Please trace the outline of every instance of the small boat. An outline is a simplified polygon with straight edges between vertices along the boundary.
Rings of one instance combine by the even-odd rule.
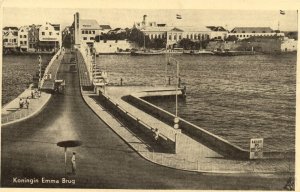
[[[253,51],[226,51],[222,50],[220,51],[214,51],[214,54],[220,56],[232,56],[247,55],[254,55],[257,53]]]
[[[146,56],[157,55],[161,55],[165,54],[165,52],[161,50],[155,51],[157,50],[142,50],[138,51],[132,51],[131,54],[133,56]]]

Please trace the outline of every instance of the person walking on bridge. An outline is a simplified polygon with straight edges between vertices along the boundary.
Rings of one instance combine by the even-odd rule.
[[[19,103],[19,108],[22,109],[23,107],[23,100],[24,99],[20,98]]]
[[[25,102],[27,107],[27,109],[29,109],[30,99],[28,96]]]
[[[75,158],[76,153],[74,151],[71,159],[72,167],[72,174],[76,175],[76,156]]]

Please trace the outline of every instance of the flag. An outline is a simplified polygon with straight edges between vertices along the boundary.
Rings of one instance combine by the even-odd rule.
[[[283,15],[285,15],[285,11],[281,10],[280,9],[280,14]]]
[[[177,14],[176,15],[177,20],[178,19],[182,19],[181,15]]]

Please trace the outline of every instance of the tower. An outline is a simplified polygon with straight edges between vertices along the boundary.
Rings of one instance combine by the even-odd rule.
[[[78,44],[76,45],[80,44],[80,26],[79,21],[80,23],[79,18],[79,14],[77,11],[74,15],[74,23],[75,27],[74,25],[75,31],[74,35],[75,43],[74,41],[75,45]]]
[[[146,27],[146,21],[147,15],[143,15],[143,19],[142,24],[143,25],[142,28],[145,29]]]

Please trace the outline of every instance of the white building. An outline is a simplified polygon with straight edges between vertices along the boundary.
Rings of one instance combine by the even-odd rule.
[[[92,46],[94,42],[96,36],[101,34],[101,30],[103,32],[100,27],[97,21],[96,20],[92,20],[80,19],[80,16],[78,12],[74,14],[74,21],[72,25],[74,32],[73,31],[74,37],[73,35],[74,41],[76,46],[80,46],[82,44],[86,44],[90,46]]]
[[[252,37],[259,36],[263,37],[270,36],[279,36],[283,37],[284,35],[284,33],[281,33],[277,31],[272,30],[270,27],[236,27],[227,35],[230,36],[236,36],[239,40],[246,39]]]
[[[24,26],[20,27],[20,28],[18,32],[18,48],[19,46],[21,50],[24,51],[28,51],[29,45],[29,38],[28,36],[29,26]]]
[[[214,39],[218,39],[223,40],[227,37],[228,33],[228,31],[222,27],[220,26],[169,26],[165,24],[154,22],[147,22],[147,15],[143,15],[143,21],[141,22],[136,22],[133,27],[138,29],[151,39],[166,39],[168,49],[175,45],[182,39],[184,38],[189,39],[193,41],[200,41]]]
[[[99,40],[97,43],[97,40],[94,44],[94,48],[95,48],[97,53],[103,54],[114,53],[131,50],[132,48],[136,48],[137,46],[133,43],[126,40]]]
[[[16,27],[4,27],[2,31],[3,47],[6,48],[16,48],[18,45],[18,28]]]
[[[47,22],[46,24],[41,26],[39,29],[39,48],[43,50],[52,51],[56,48],[58,48],[61,46],[62,38],[60,28],[60,24],[52,24]]]
[[[298,41],[294,39],[284,38],[284,39],[281,44],[281,51],[284,52],[290,52],[297,51],[297,45]]]

